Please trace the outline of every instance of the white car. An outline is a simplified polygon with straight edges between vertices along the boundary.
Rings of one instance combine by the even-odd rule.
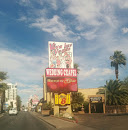
[[[27,109],[23,110],[26,112],[27,112]]]
[[[11,108],[9,111],[9,115],[17,115],[18,113],[17,109],[15,108]]]

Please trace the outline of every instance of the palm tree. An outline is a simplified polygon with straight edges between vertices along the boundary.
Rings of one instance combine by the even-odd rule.
[[[122,82],[122,87],[126,88],[128,91],[128,77],[126,77]]]
[[[79,70],[79,65],[76,63],[74,63],[74,68],[77,69],[77,74],[79,74],[80,68]]]
[[[0,83],[0,92],[3,92],[8,88],[6,83]]]
[[[17,110],[20,111],[22,100],[21,102],[21,98],[18,94],[16,99],[17,101]]]
[[[111,81],[106,81],[106,85],[102,88],[98,90],[100,91],[96,94],[105,94],[106,91],[106,104],[109,105],[123,105],[128,103],[128,90],[126,88],[122,87],[122,85],[120,81],[116,80],[109,80]]]
[[[7,79],[8,77],[6,72],[0,72],[0,92],[2,92],[7,89],[7,84],[2,82],[2,81]]]
[[[0,71],[0,81],[6,80],[8,77],[6,72],[4,72]]]
[[[5,81],[8,77],[6,72],[1,72],[0,70],[0,95],[1,99],[0,104],[0,112],[4,111],[3,110],[3,104],[5,100],[5,91],[7,88],[7,84],[3,82],[4,79]]]
[[[125,67],[126,63],[126,58],[124,54],[122,54],[122,51],[114,51],[114,55],[112,56],[110,56],[111,63],[111,67],[115,67],[115,70],[116,80],[118,80],[118,66],[121,65],[119,66],[124,65]]]

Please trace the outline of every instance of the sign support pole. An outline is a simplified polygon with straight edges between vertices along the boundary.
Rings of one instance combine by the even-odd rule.
[[[91,103],[89,101],[89,114],[91,114]]]

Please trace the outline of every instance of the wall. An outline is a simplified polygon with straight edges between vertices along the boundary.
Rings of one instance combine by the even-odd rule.
[[[91,95],[96,95],[96,94],[99,90],[100,89],[102,88],[95,88],[81,89],[79,87],[78,92],[81,92],[84,96],[84,100],[87,101],[88,101],[88,96]]]
[[[115,106],[106,106],[106,113],[116,113],[114,114],[119,113],[128,113],[128,105],[119,105]]]

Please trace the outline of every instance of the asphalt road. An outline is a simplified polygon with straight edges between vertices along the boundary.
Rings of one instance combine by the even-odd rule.
[[[6,114],[2,117],[0,119],[0,130],[55,130],[55,128],[48,124],[42,121],[41,121],[35,117],[33,116],[28,112],[19,112],[18,115],[14,115],[8,116],[10,115]]]

